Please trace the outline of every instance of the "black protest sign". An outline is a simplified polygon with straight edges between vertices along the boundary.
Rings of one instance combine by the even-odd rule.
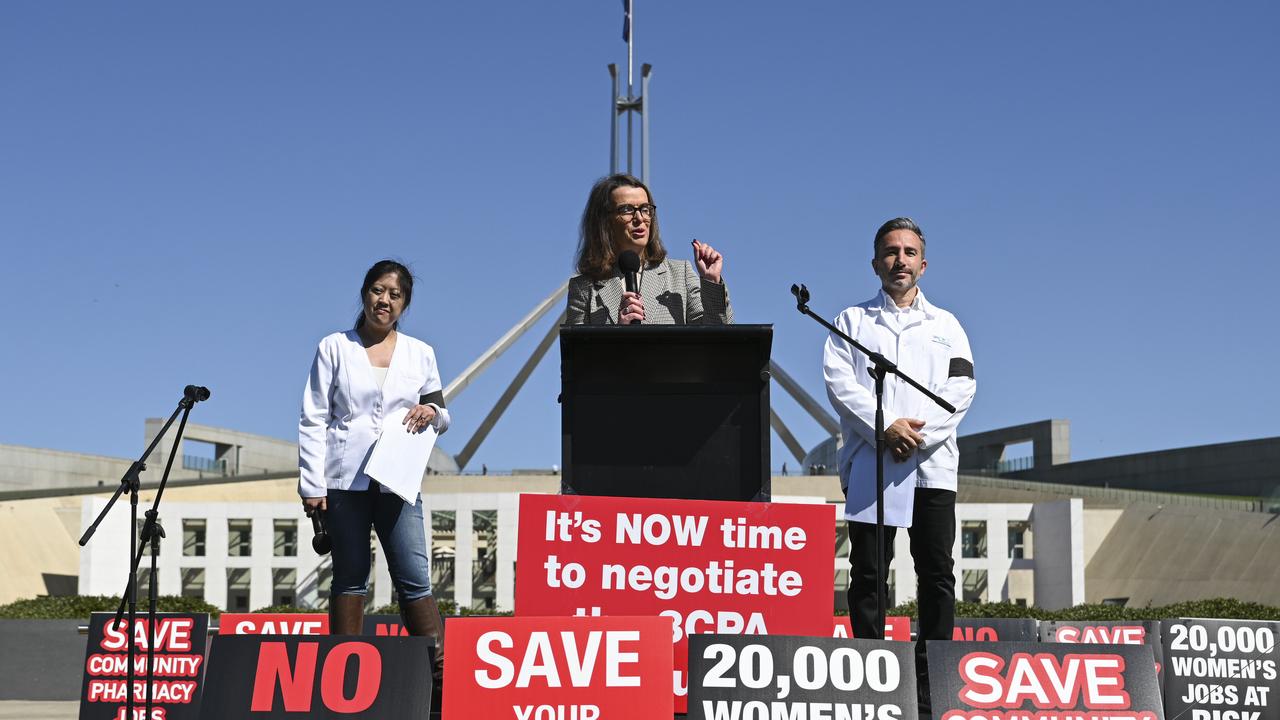
[[[430,708],[431,680],[427,638],[407,637],[284,636],[225,636],[215,636],[210,653],[207,687],[200,717],[206,720],[224,720],[232,718],[257,718],[338,717],[385,718],[425,717]]]
[[[1234,620],[1179,619],[1162,621],[1162,634],[1166,664],[1164,679],[1166,709],[1170,717],[1180,716],[1189,720],[1280,720],[1280,681],[1277,673],[1279,657],[1275,642],[1280,632],[1280,622],[1261,622]]]
[[[892,641],[786,636],[691,635],[689,649],[690,681],[688,711],[689,720],[716,720],[722,718],[826,718],[849,717],[864,720],[910,720],[917,717],[916,682],[912,644]]]
[[[134,716],[140,718],[144,716],[148,685],[147,648],[154,643],[151,690],[153,720],[193,720],[198,717],[208,633],[208,614],[158,613],[153,627],[145,614],[136,617],[132,634],[135,648],[133,684]],[[113,613],[93,613],[90,620],[79,719],[86,720],[125,718],[127,703],[129,625],[126,617],[116,624]]]
[[[1150,647],[1121,645],[1078,645],[1004,642],[984,643],[929,641],[927,650],[933,712],[946,720],[985,720],[994,717],[1040,720],[1062,719],[1065,710],[1092,720],[1124,718],[1131,720],[1165,720],[1155,675],[1154,656]]]
[[[1045,642],[1084,644],[1143,645],[1151,647],[1156,662],[1157,682],[1162,688],[1164,665],[1160,621],[1047,621],[1040,624],[1040,641]]]
[[[376,615],[365,615],[363,621],[362,634],[368,636],[389,636],[393,637],[408,636],[409,632],[403,623],[403,619],[399,615],[380,614]]]
[[[1037,640],[1037,621],[1030,618],[955,618],[951,640],[959,641],[982,642],[1028,642]]]

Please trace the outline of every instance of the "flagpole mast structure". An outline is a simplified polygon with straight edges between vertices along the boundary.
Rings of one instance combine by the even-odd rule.
[[[619,121],[621,115],[626,114],[626,173],[634,175],[633,149],[634,143],[634,114],[640,114],[640,168],[639,177],[644,183],[649,184],[649,115],[648,111],[649,83],[652,66],[646,63],[641,66],[640,95],[635,94],[634,61],[634,0],[623,0],[624,12],[623,38],[627,44],[627,63],[626,96],[620,94],[617,66],[611,63],[608,67],[612,81],[611,104],[611,132],[610,173],[615,174],[624,170],[618,166],[621,156]]]

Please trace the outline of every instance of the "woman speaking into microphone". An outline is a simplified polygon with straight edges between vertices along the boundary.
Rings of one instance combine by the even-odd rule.
[[[421,494],[412,505],[378,484],[363,471],[386,418],[398,410],[407,409],[401,428],[386,428],[386,432],[420,432],[430,425],[440,434],[450,426],[434,351],[430,345],[398,331],[398,321],[411,304],[414,277],[403,264],[385,259],[369,268],[360,289],[362,308],[353,329],[331,334],[320,341],[305,387],[299,424],[299,493],[308,516],[322,512],[332,545],[332,583],[330,591],[330,633],[337,635],[361,634],[370,568],[370,528],[376,531],[389,565],[404,623],[410,635],[435,637],[438,646],[433,674],[439,679],[443,665],[443,622],[431,587]]]
[[[693,240],[692,247],[696,268],[687,261],[669,259],[658,230],[657,209],[650,192],[640,180],[627,174],[616,174],[599,180],[591,189],[581,221],[576,267],[579,274],[569,281],[566,321],[570,325],[655,324],[730,324],[734,315],[723,278],[724,257],[709,245]]]

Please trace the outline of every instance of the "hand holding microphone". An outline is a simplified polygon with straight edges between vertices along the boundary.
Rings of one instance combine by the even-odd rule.
[[[320,555],[324,555],[329,554],[332,548],[332,543],[325,527],[324,514],[324,510],[317,507],[311,515],[311,519],[314,535],[311,543],[314,551]]]
[[[323,497],[305,498],[303,500],[305,514],[311,519],[314,536],[312,540],[313,551],[321,555],[328,554],[331,550],[332,544],[327,532],[324,515],[327,508],[327,498]]]
[[[633,251],[628,250],[621,253],[618,258],[618,266],[623,275],[625,291],[621,300],[619,314],[619,324],[642,324],[644,317],[644,306],[640,291],[637,274],[640,270],[641,262],[639,256]]]

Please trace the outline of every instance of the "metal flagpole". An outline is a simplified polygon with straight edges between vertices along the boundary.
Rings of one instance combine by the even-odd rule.
[[[633,80],[634,9],[634,0],[626,0],[626,16],[628,53],[627,74],[627,173],[633,174],[632,150],[633,140],[633,114],[630,109],[634,105]]]

